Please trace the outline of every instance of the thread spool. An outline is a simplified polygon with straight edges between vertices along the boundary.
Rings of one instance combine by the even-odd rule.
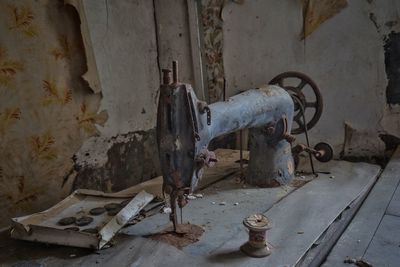
[[[249,240],[243,245],[240,248],[242,252],[251,257],[255,257],[259,258],[269,256],[271,252],[267,244],[267,232],[271,227],[271,222],[267,217],[262,214],[255,214],[245,218],[243,221],[244,226],[249,229]]]

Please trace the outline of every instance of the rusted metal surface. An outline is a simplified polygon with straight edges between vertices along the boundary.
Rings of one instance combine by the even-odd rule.
[[[198,241],[204,232],[203,228],[197,225],[193,224],[179,224],[176,229],[167,228],[167,229],[160,233],[155,234],[148,237],[154,240],[165,242],[176,247],[180,249]]]
[[[296,135],[304,132],[314,127],[320,118],[322,114],[323,108],[323,103],[322,96],[320,90],[316,84],[311,78],[306,75],[302,73],[296,72],[286,72],[277,76],[270,81],[269,84],[274,84],[278,85],[288,91],[288,92],[292,97],[294,102],[295,114],[293,120],[297,123],[298,127],[292,129],[291,133]],[[303,119],[303,115],[306,109],[315,109],[312,117],[304,126]],[[315,97],[314,102],[306,98],[306,94],[302,91],[306,88],[311,88],[312,93]],[[299,83],[296,85],[289,85],[290,80],[294,80],[295,79],[299,80]]]
[[[157,136],[161,167],[163,175],[163,191],[170,194],[172,211],[171,218],[177,230],[177,216],[176,203],[181,208],[186,205],[185,194],[191,193],[196,187],[205,167],[211,167],[217,160],[213,152],[207,149],[210,141],[217,137],[244,129],[250,129],[250,152],[249,173],[245,179],[247,183],[263,187],[267,187],[274,183],[283,184],[290,182],[294,175],[294,164],[291,152],[291,143],[296,138],[290,136],[294,112],[297,112],[296,116],[303,115],[304,107],[312,107],[316,109],[316,114],[307,125],[312,127],[318,121],[322,107],[322,101],[319,90],[307,76],[297,73],[286,73],[274,79],[275,83],[282,85],[284,79],[295,76],[301,80],[298,87],[287,87],[283,88],[273,85],[255,89],[251,89],[232,97],[225,101],[209,104],[198,100],[191,85],[178,82],[178,64],[174,60],[172,73],[173,83],[168,79],[170,71],[163,71],[164,83],[161,87],[157,118]],[[301,91],[306,84],[311,86],[318,99],[314,102],[309,102]],[[293,104],[295,97],[299,99],[297,105]]]
[[[299,154],[303,152],[309,153],[309,154],[314,156],[318,161],[323,162],[327,162],[333,159],[333,151],[332,147],[328,144],[323,142],[320,142],[313,147],[315,148],[312,148],[304,144],[298,144],[292,148],[292,153],[296,167],[299,161]]]
[[[316,159],[321,162],[326,162],[330,161],[333,157],[333,151],[332,147],[328,144],[323,142],[319,142],[314,148],[315,152],[316,150],[315,157]]]

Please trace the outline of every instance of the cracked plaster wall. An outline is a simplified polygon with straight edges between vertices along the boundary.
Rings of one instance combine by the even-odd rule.
[[[385,67],[385,40],[390,32],[400,32],[400,1],[356,0],[348,1],[347,6],[341,3],[342,8],[339,12],[335,10],[334,14],[320,16],[324,21],[312,27],[313,32],[307,32],[308,36],[303,41],[303,12],[302,1],[284,0],[280,1],[266,0],[251,0],[239,4],[229,1],[225,3],[221,16],[223,23],[223,61],[227,96],[233,95],[242,90],[256,87],[267,82],[280,73],[291,70],[300,71],[310,76],[320,87],[324,100],[324,112],[317,126],[310,131],[311,139],[314,144],[323,140],[332,144],[337,156],[343,149],[346,123],[363,134],[351,136],[363,136],[356,142],[358,147],[371,147],[365,151],[353,151],[352,154],[371,155],[379,155],[383,153],[384,143],[379,139],[380,134],[400,135],[399,105],[387,105],[385,92],[388,82]],[[327,0],[314,2],[324,5],[334,1]]]
[[[75,156],[75,167],[78,174],[74,181],[74,188],[89,188],[107,191],[117,191],[159,175],[160,173],[155,131],[159,83],[160,85],[160,69],[170,67],[173,59],[177,59],[180,64],[179,75],[181,80],[187,82],[193,81],[187,10],[186,0],[163,1],[159,0],[109,1],[86,0],[80,1],[75,0],[74,4],[86,21],[87,29],[85,39],[88,40],[87,46],[93,51],[94,62],[93,67],[97,69],[102,96],[101,108],[107,110],[109,118],[103,127],[99,127],[100,135],[89,139]]]
[[[107,110],[109,118],[103,127],[98,127],[99,135],[88,139],[74,158],[77,175],[74,181],[74,188],[88,188],[109,191],[116,191],[158,175],[158,162],[153,156],[157,154],[155,139],[155,127],[158,92],[160,77],[154,6],[153,1],[138,0],[134,1],[108,1],[85,0],[72,2],[85,22],[84,39],[89,40],[84,45],[93,52],[93,66],[97,71],[100,89],[102,94],[101,109]]]

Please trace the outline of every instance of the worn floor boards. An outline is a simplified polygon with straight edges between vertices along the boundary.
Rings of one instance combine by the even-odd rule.
[[[321,166],[320,171],[330,171],[332,174],[323,174],[295,191],[293,187],[282,187],[266,189],[259,189],[235,183],[234,179],[227,179],[219,182],[203,190],[204,198],[194,200],[184,209],[183,220],[205,226],[206,231],[199,241],[181,250],[175,248],[167,244],[135,236],[119,236],[114,247],[96,253],[69,258],[66,254],[63,259],[53,256],[44,254],[32,262],[49,266],[222,266],[228,264],[232,266],[292,266],[307,250],[334,219],[361,191],[379,171],[379,166],[362,163],[354,163],[335,161]],[[239,250],[240,245],[248,239],[248,235],[242,223],[243,217],[253,213],[266,211],[267,216],[273,221],[273,227],[269,233],[269,240],[273,248],[272,256],[262,259],[254,259],[243,255]],[[162,229],[168,222],[168,214],[160,214],[150,218],[133,227],[126,229],[126,233],[139,235]],[[24,257],[18,259],[21,263]],[[219,204],[223,201],[225,205]]]
[[[343,263],[344,259],[348,256],[352,258],[362,258],[366,252],[371,241],[380,224],[389,204],[394,197],[394,192],[395,192],[400,180],[400,149],[397,150],[381,175],[378,181],[370,193],[355,217],[350,224],[328,256],[326,261],[323,265],[324,267],[339,266],[348,266],[348,264]],[[395,265],[400,267],[400,257],[399,260],[399,265]],[[400,250],[398,254],[400,256]]]
[[[242,255],[238,250],[239,246],[248,238],[247,232],[243,230],[234,237],[225,243],[222,247],[209,257],[210,261],[221,264],[228,264],[231,266],[293,266],[303,255],[341,212],[345,209],[348,204],[356,198],[368,183],[378,175],[380,169],[378,166],[364,163],[360,163],[338,162],[334,161],[323,167],[330,171],[332,175],[320,174],[319,178],[312,181],[289,195],[265,213],[273,221],[273,226],[269,233],[269,241],[273,248],[272,254],[269,257],[261,259],[251,259]],[[333,175],[333,179],[329,178]]]
[[[387,214],[389,215],[400,216],[400,186],[398,186],[388,207],[386,213]],[[399,171],[400,173],[400,170]]]
[[[188,266],[204,266],[202,259],[191,257],[175,247],[167,245],[163,243],[140,237],[135,237],[119,236],[118,241],[119,245],[87,256],[67,259],[60,259],[53,257],[42,259],[35,261],[39,266],[66,267],[94,266],[99,267],[118,267],[152,267],[161,266],[165,267]],[[22,266],[24,265],[15,267],[32,267],[36,265],[33,265]]]
[[[242,221],[244,217],[257,212],[264,212],[280,199],[291,192],[294,188],[289,186],[285,187],[271,188],[257,188],[249,186],[243,189],[243,184],[239,184],[235,181],[235,177],[231,177],[223,181],[217,183],[199,192],[205,195],[202,198],[191,200],[187,206],[183,208],[183,217],[184,221],[203,226],[206,230],[200,241],[182,249],[189,254],[194,255],[207,255],[211,252],[219,247],[225,242],[233,237],[243,229]],[[166,228],[169,224],[169,219],[167,214],[158,214],[138,224],[124,230],[124,233],[135,235],[146,235],[158,232]]]
[[[366,252],[363,257],[366,261],[370,263],[374,266],[396,267],[400,266],[400,217],[396,216],[389,215],[385,215],[382,220]]]

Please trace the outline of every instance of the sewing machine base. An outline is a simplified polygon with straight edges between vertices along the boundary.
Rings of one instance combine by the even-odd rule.
[[[294,162],[291,153],[291,146],[286,140],[282,140],[275,144],[269,144],[265,142],[263,136],[255,135],[251,133],[251,140],[249,168],[248,174],[245,179],[246,183],[262,187],[270,187],[277,182],[280,184],[287,184],[294,178]]]

